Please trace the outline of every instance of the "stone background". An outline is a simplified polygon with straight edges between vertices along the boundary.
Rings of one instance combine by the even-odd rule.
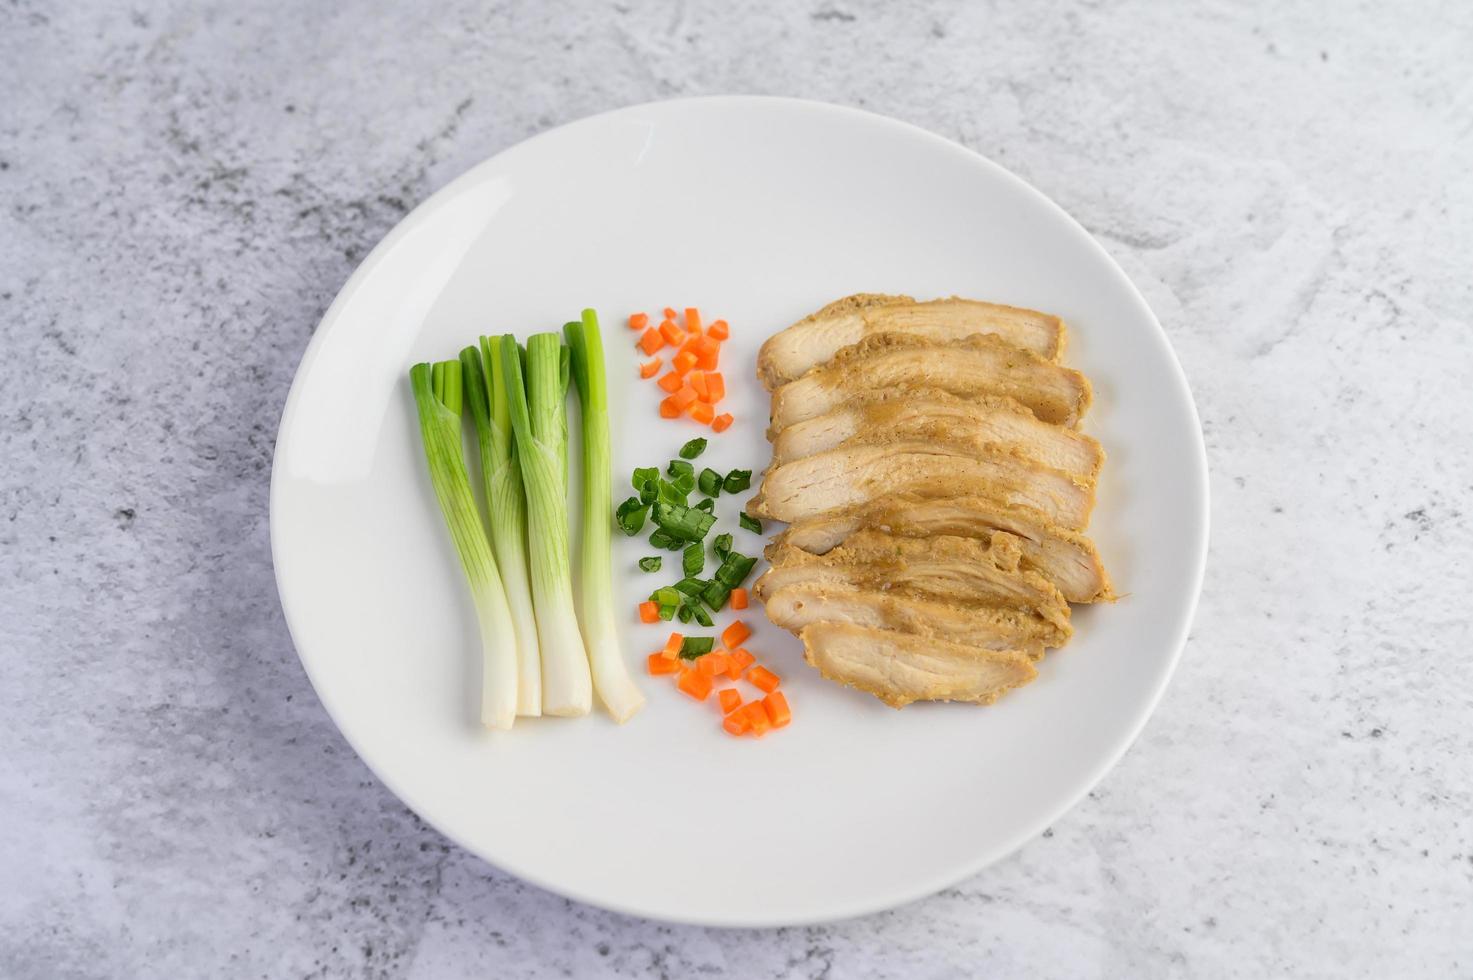
[[[0,6],[0,977],[580,976],[841,977],[1473,976],[1473,637],[1469,629],[1473,506],[1473,6],[1460,2],[1187,3],[1176,0],[1010,3],[756,2],[569,3],[7,2]],[[277,414],[312,328],[359,259],[417,202],[477,161],[552,125],[646,99],[728,92],[786,94],[856,105],[920,124],[996,159],[1051,195],[1101,239],[1145,292],[1178,349],[1203,415],[1212,470],[1214,543],[1198,622],[1178,676],[1141,740],[1103,784],[1041,839],[960,887],[904,909],[833,926],[750,932],[665,927],[573,904],[495,872],[430,831],[369,776],[320,708],[294,655],[275,596],[267,537],[267,488]]]

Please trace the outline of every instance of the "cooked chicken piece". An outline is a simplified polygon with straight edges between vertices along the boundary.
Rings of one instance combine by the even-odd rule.
[[[1044,467],[1013,453],[1000,450],[973,452],[939,442],[901,441],[828,450],[768,469],[758,494],[748,502],[747,509],[751,515],[793,523],[869,502],[896,493],[930,498],[950,496],[982,485],[1002,503],[1015,507],[1032,507],[1050,522],[1075,531],[1086,527],[1094,501],[1094,491],[1061,472]]]
[[[921,303],[902,295],[858,294],[836,301],[768,339],[758,354],[758,376],[769,390],[794,379],[813,367],[828,361],[841,349],[878,333],[906,334],[932,341],[958,340],[975,334],[993,334],[1013,346],[1034,352],[1047,360],[1056,360],[1064,346],[1065,328],[1060,318],[1031,310],[953,297]]]
[[[1011,397],[984,395],[966,400],[936,389],[892,389],[875,390],[848,400],[831,412],[785,427],[773,439],[773,463],[780,464],[831,449],[898,439],[923,441],[944,440],[955,444],[1006,449],[1092,484],[1105,456],[1098,441],[1075,430],[1043,422]]]
[[[932,387],[966,399],[988,394],[1008,396],[1018,401],[1046,422],[1073,426],[1086,411],[1092,397],[1089,382],[1081,373],[1060,366],[989,335],[977,335],[958,341],[936,343],[901,335],[876,335],[840,351],[832,360],[773,391],[769,437],[790,425],[825,414],[856,395],[885,389]]]
[[[752,592],[764,602],[782,590],[797,586],[859,589],[934,600],[973,607],[1005,608],[1027,611],[1063,632],[1069,631],[1069,606],[1057,588],[1040,574],[1020,568],[1018,541],[999,531],[987,546],[976,540],[956,537],[902,538],[875,531],[859,531],[849,537],[843,545],[820,557],[790,546],[776,546],[768,552],[772,567],[757,580]]]
[[[1018,650],[1037,660],[1046,648],[1065,644],[1073,630],[1023,610],[969,605],[918,598],[870,588],[853,588],[832,582],[793,583],[763,596],[767,616],[777,626],[795,633],[816,622],[841,622],[870,628],[890,630],[962,644],[1002,650]]]
[[[769,554],[786,545],[821,556],[842,545],[849,536],[868,527],[904,537],[950,535],[990,541],[998,530],[1017,537],[1023,565],[1051,579],[1069,602],[1113,601],[1114,597],[1108,576],[1093,544],[1087,537],[1051,524],[1038,513],[1025,509],[1008,507],[985,495],[928,499],[912,495],[886,496],[861,506],[791,526],[769,546]],[[979,488],[967,487],[969,494],[975,494]]]
[[[934,639],[840,623],[818,623],[804,628],[799,635],[805,645],[805,658],[827,678],[871,694],[896,709],[918,700],[945,700],[990,704],[1005,692],[1034,680],[1038,671],[1024,652],[992,650]]]

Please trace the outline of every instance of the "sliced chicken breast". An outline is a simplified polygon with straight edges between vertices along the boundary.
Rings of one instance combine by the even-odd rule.
[[[1062,631],[1069,630],[1069,606],[1057,588],[1042,575],[1020,568],[1018,542],[1012,536],[999,532],[989,544],[958,537],[901,538],[876,531],[860,531],[850,536],[843,545],[819,557],[789,546],[777,546],[769,552],[772,567],[755,582],[753,592],[763,602],[787,587],[802,586],[855,589],[889,593],[906,598],[922,598],[972,607],[1007,608],[1031,613]]]
[[[1089,382],[1081,373],[1058,365],[987,334],[945,343],[933,343],[910,336],[886,334],[873,336],[840,351],[832,360],[773,391],[769,437],[774,437],[787,426],[828,413],[856,395],[893,388],[936,388],[968,400],[984,394],[1012,397],[1045,422],[1074,426],[1087,410],[1092,396]]]
[[[878,629],[890,630],[962,644],[1004,650],[1018,650],[1037,660],[1046,648],[1061,646],[1072,634],[1068,624],[1061,625],[1024,610],[969,605],[918,598],[870,588],[854,588],[831,582],[795,583],[762,596],[766,614],[775,625],[795,633],[816,622],[838,622]]]
[[[989,704],[1008,691],[1034,680],[1037,671],[1029,657],[1021,651],[1001,651],[842,623],[816,623],[800,631],[806,658],[824,677],[869,693],[896,709],[919,700],[941,700]]]
[[[1103,465],[1104,453],[1098,441],[1073,429],[1042,422],[1020,403],[1008,397],[984,395],[965,400],[937,389],[888,388],[857,395],[826,414],[787,426],[773,437],[773,463],[780,464],[842,446],[852,446],[899,439],[930,441],[943,440],[957,445],[1006,449],[1091,484]]]
[[[765,474],[759,493],[748,502],[747,509],[752,515],[791,523],[806,520],[898,493],[930,498],[950,496],[984,485],[1005,505],[1035,509],[1051,523],[1076,531],[1086,526],[1094,503],[1094,490],[1061,472],[1044,467],[1017,454],[995,449],[972,452],[939,442],[902,441],[833,449],[774,467]]]
[[[829,361],[839,350],[874,335],[888,333],[904,334],[931,341],[951,341],[977,334],[993,334],[1014,347],[1030,351],[1049,361],[1057,359],[1065,343],[1065,327],[1058,317],[1026,309],[954,297],[921,303],[904,295],[858,294],[836,301],[768,339],[758,354],[758,376],[769,390],[794,379],[811,368]]]
[[[1082,535],[1051,524],[1039,513],[998,503],[996,499],[978,492],[982,488],[968,487],[969,496],[929,498],[912,495],[890,495],[841,512],[792,525],[768,547],[773,554],[786,545],[820,556],[838,547],[855,533],[870,528],[903,537],[958,536],[989,542],[997,531],[1017,537],[1023,567],[1035,570],[1053,582],[1069,602],[1114,601],[1112,585],[1093,542]]]

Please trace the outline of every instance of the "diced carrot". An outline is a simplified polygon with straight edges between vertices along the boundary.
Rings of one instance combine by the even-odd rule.
[[[723,375],[718,372],[707,372],[703,371],[702,375],[707,389],[705,400],[714,405],[722,400],[726,393]]]
[[[709,401],[708,394],[708,386],[706,373],[702,371],[696,370],[688,373],[685,380],[696,392],[699,399],[703,401]]]
[[[733,416],[728,413],[724,413],[715,417],[710,425],[715,432],[722,432],[729,428],[733,421]]]
[[[723,647],[728,650],[736,650],[751,634],[751,630],[742,620],[735,620],[722,633],[721,638]]]
[[[678,347],[685,342],[687,338],[684,332],[672,321],[667,319],[660,324],[659,329],[661,335],[669,345]]]
[[[692,419],[703,424],[708,424],[712,422],[714,417],[714,410],[710,404],[698,400],[688,406],[688,411]]]
[[[682,411],[697,402],[697,398],[695,391],[687,385],[681,388],[670,397]]]
[[[719,350],[721,342],[708,336],[700,339],[696,346],[697,353],[713,353]]]
[[[640,365],[640,377],[643,379],[649,379],[659,372],[659,370],[663,363],[661,358],[657,357]]]
[[[685,668],[680,671],[677,687],[682,691],[698,701],[704,701],[710,694],[713,688],[713,682],[712,678],[695,669]]]
[[[661,377],[657,383],[662,389],[672,394],[679,390],[683,386],[684,382],[680,374],[672,370]]]
[[[789,706],[783,693],[779,691],[775,691],[768,694],[762,701],[765,711],[774,728],[782,728],[791,722],[791,714]]]
[[[677,658],[683,645],[684,639],[683,634],[676,632],[672,632],[667,640],[667,642],[660,652],[664,656],[671,659]]]
[[[697,357],[695,366],[705,371],[715,371],[719,366],[719,347],[715,350],[701,353]]]
[[[742,701],[740,693],[734,688],[724,688],[718,692],[719,704],[723,714],[729,714],[741,705]]]
[[[653,623],[658,621],[658,604],[653,601],[647,601],[639,604],[638,609],[640,620],[644,623]]]
[[[771,729],[772,724],[765,709],[760,701],[750,701],[740,710],[747,718],[752,733],[758,737],[765,735]]]
[[[683,376],[692,369],[696,367],[699,361],[699,357],[692,352],[686,351],[677,354],[673,360],[673,365],[675,372]]]
[[[723,652],[711,652],[699,658],[697,667],[708,676],[713,677],[725,673],[728,667],[728,658]]]
[[[684,312],[685,314],[685,329],[692,333],[697,334],[701,333],[702,323],[700,312],[697,308],[686,308]]]
[[[752,667],[747,673],[747,680],[764,692],[770,693],[777,689],[780,683],[780,677],[760,664]]]
[[[748,594],[745,588],[738,587],[732,590],[729,598],[732,609],[737,610],[745,610],[748,606]]]
[[[678,315],[677,311],[673,308],[667,307],[662,310],[665,319],[672,320],[676,319]]]
[[[683,411],[680,405],[676,403],[673,395],[661,401],[659,408],[659,413],[662,418],[672,419],[680,417]]]
[[[647,669],[649,674],[653,676],[666,675],[676,673],[681,669],[678,661],[666,657],[661,653],[657,652],[649,655],[647,659]]]
[[[652,328],[645,331],[639,342],[639,347],[647,356],[655,354],[664,344],[664,340],[658,331]]]
[[[717,340],[724,340],[728,338],[729,334],[729,326],[726,321],[719,319],[712,323],[706,332],[707,336],[711,337]]]
[[[631,329],[638,330],[643,330],[647,327],[649,318],[647,314],[642,312],[633,314],[629,318],[628,325]]]
[[[739,736],[745,734],[750,728],[750,721],[745,712],[740,710],[735,710],[727,713],[723,723],[723,728],[733,736]]]
[[[733,680],[737,680],[742,676],[742,672],[755,661],[755,657],[748,651],[743,648],[739,648],[729,651],[728,656],[729,663],[728,676]]]

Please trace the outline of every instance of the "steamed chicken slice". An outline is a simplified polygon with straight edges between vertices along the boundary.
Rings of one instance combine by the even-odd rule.
[[[988,449],[976,451],[944,443],[916,440],[837,448],[773,467],[766,473],[759,493],[748,502],[747,511],[755,516],[794,523],[870,502],[892,494],[909,494],[929,498],[949,496],[979,485],[987,486],[1006,506],[1033,508],[1054,524],[1076,531],[1086,526],[1095,500],[1093,489],[1060,472],[1042,466],[1014,453]]]
[[[1113,601],[1111,584],[1095,546],[1087,537],[1054,525],[1036,511],[1001,504],[981,487],[970,486],[967,496],[927,498],[914,495],[889,495],[852,508],[792,525],[768,547],[769,557],[785,546],[818,555],[827,554],[858,532],[874,528],[900,537],[959,536],[989,542],[1000,531],[1016,537],[1024,567],[1033,569],[1052,581],[1069,602]]]
[[[820,589],[847,588],[976,607],[1005,608],[1027,611],[1065,634],[1069,628],[1069,606],[1057,588],[1045,578],[1019,566],[1020,553],[1017,540],[999,532],[987,546],[976,540],[954,537],[902,538],[875,531],[862,531],[850,536],[843,545],[819,557],[789,546],[777,546],[768,553],[772,567],[755,582],[753,593],[764,602],[784,589],[800,585]]]
[[[1065,329],[1060,318],[1031,310],[955,297],[924,302],[902,295],[858,294],[836,301],[768,339],[758,354],[758,376],[769,390],[794,379],[815,366],[828,362],[839,350],[880,333],[906,334],[929,341],[951,341],[977,334],[993,334],[1012,346],[1033,352],[1046,360],[1056,360],[1064,344]]]
[[[769,436],[774,436],[787,426],[828,413],[859,394],[888,389],[936,388],[965,399],[986,395],[1001,395],[1015,399],[1045,422],[1073,426],[1086,411],[1092,396],[1088,381],[1081,373],[1058,365],[988,334],[944,343],[933,343],[910,336],[886,334],[873,336],[838,352],[829,363],[816,367],[773,392]]]
[[[773,464],[780,464],[839,447],[902,439],[943,440],[980,447],[990,446],[1005,449],[1089,483],[1097,477],[1105,456],[1098,441],[1071,428],[1045,423],[1013,398],[986,394],[965,400],[938,389],[882,388],[855,396],[828,413],[784,427],[773,439]]]
[[[805,646],[805,657],[824,677],[872,694],[896,709],[918,700],[946,700],[989,704],[1007,691],[1033,680],[1037,672],[1026,652],[996,650],[842,623],[815,623],[798,633]]]
[[[849,587],[833,581],[796,582],[766,593],[763,598],[766,614],[776,626],[795,633],[817,622],[834,622],[894,631],[990,649],[1017,650],[1036,660],[1046,647],[1062,646],[1072,633],[1067,623],[1060,625],[1025,610],[971,605],[899,595],[881,589]]]

